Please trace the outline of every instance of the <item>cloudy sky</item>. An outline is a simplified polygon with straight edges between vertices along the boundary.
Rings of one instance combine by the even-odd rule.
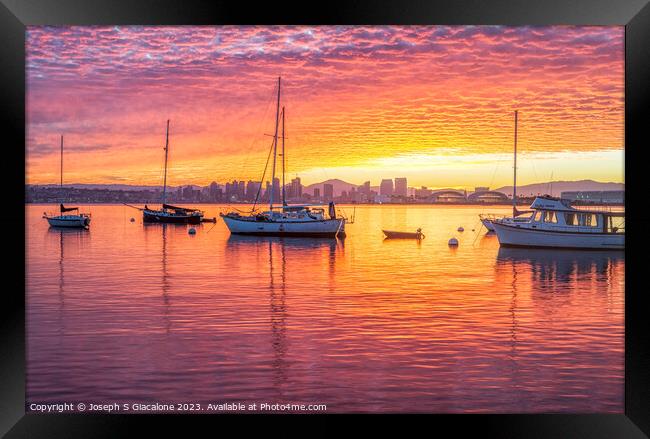
[[[260,180],[273,131],[277,77],[282,76],[282,103],[286,108],[287,161],[289,178],[298,175],[307,184],[334,177],[359,184],[366,180],[378,185],[380,178],[406,176],[410,186],[446,187],[499,186],[512,183],[513,111],[519,109],[519,182],[588,179],[623,182],[624,116],[624,27],[496,27],[489,26],[321,27],[38,27],[27,30],[27,183],[58,183],[59,137],[65,135],[65,181],[69,183],[108,183],[161,184],[166,119],[171,119],[169,184],[205,184],[233,179]]]

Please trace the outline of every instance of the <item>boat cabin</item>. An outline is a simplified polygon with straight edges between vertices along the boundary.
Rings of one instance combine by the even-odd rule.
[[[586,210],[574,208],[565,200],[547,196],[535,198],[530,207],[532,211],[530,215],[524,218],[504,220],[506,222],[524,225],[528,228],[549,230],[561,232],[621,234],[625,233],[625,212],[594,210]]]
[[[296,205],[274,206],[273,211],[262,212],[263,219],[296,221],[325,220],[325,209],[320,205],[305,204],[303,205]]]

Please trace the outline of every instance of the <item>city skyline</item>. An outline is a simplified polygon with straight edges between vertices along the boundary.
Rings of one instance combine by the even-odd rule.
[[[167,200],[172,202],[243,203],[269,203],[272,191],[274,203],[317,203],[333,201],[347,203],[406,203],[459,202],[502,203],[512,199],[512,186],[493,188],[486,186],[478,186],[470,189],[462,188],[434,188],[409,186],[407,178],[382,179],[379,186],[373,186],[369,180],[360,185],[335,179],[304,186],[298,176],[285,184],[283,192],[280,178],[276,177],[273,182],[247,181],[212,182],[207,186],[187,185],[167,187]],[[59,189],[59,185],[27,185],[26,202],[57,203],[63,200],[78,202],[139,202],[158,203],[162,198],[162,186],[96,185],[71,184],[63,187],[64,193]],[[611,200],[623,200],[625,191],[623,183],[583,181],[552,181],[519,186],[518,193],[521,202],[535,195],[548,194],[553,195],[569,193],[578,198],[585,196],[589,198],[606,196]]]
[[[66,140],[64,181],[79,183],[120,183],[156,185],[161,183],[165,119],[171,118],[169,184],[208,184],[214,180],[260,180],[274,122],[272,103],[277,75],[283,75],[283,103],[287,109],[287,182],[299,175],[306,185],[331,178],[378,181],[396,168],[414,187],[505,186],[512,182],[513,109],[520,110],[518,176],[520,184],[550,179],[623,182],[623,27],[512,27],[490,26],[361,27],[29,27],[27,33],[27,184],[58,183],[58,137],[63,134]]]

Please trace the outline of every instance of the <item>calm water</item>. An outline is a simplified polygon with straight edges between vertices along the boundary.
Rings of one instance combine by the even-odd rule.
[[[510,210],[467,206],[358,206],[346,240],[231,237],[222,221],[200,225],[195,236],[187,234],[188,226],[143,225],[139,212],[124,206],[93,205],[90,231],[51,230],[40,214],[50,206],[27,205],[27,402],[245,402],[326,404],[329,412],[624,412],[624,253],[500,249],[496,237],[484,234],[476,214]],[[424,241],[384,240],[381,228],[412,231],[420,226],[426,235]],[[217,216],[223,206],[205,205],[206,216]],[[451,235],[461,242],[456,250],[446,246]]]

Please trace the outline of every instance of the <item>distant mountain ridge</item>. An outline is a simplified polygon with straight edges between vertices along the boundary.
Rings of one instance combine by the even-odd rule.
[[[114,190],[137,191],[142,191],[147,190],[154,191],[163,189],[163,185],[155,186],[139,185],[117,184],[92,184],[75,183],[71,184],[64,184],[63,187],[82,189],[93,189]],[[59,184],[28,184],[27,187],[31,186],[44,187],[59,187]],[[176,189],[179,187],[184,187],[188,185],[182,185],[180,186],[168,186],[168,189]],[[196,189],[200,189],[202,186],[194,185],[189,185]]]
[[[570,191],[602,191],[625,190],[625,183],[603,182],[599,182],[592,180],[580,180],[578,181],[556,181],[530,184],[517,187],[517,195],[522,196],[545,194],[559,196],[561,192]],[[513,186],[504,186],[493,190],[504,193],[512,197]]]
[[[321,182],[308,185],[303,188],[303,192],[306,192],[313,195],[313,189],[318,188],[320,192],[322,196],[324,192],[323,186],[326,184],[332,184],[333,188],[334,196],[339,196],[343,190],[344,191],[349,192],[352,187],[358,187],[359,185],[347,182],[340,179],[328,179],[328,180]]]

